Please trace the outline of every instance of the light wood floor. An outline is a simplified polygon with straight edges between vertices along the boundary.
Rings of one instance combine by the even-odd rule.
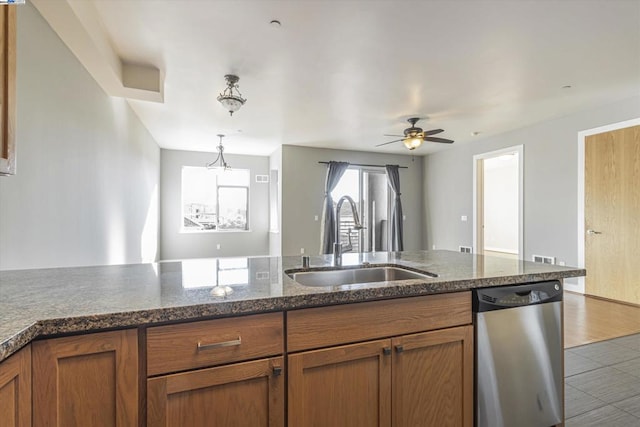
[[[636,333],[640,333],[640,308],[597,299],[570,292],[564,292],[564,347],[569,348],[581,345]]]

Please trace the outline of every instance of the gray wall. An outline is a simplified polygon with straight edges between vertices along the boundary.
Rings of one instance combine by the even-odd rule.
[[[284,145],[282,151],[282,225],[281,229],[282,255],[299,255],[301,247],[305,249],[305,253],[314,255],[320,252],[320,220],[315,221],[314,216],[321,216],[327,166],[317,161],[347,161],[352,163],[375,164],[396,164],[410,167],[406,169],[400,169],[401,187],[403,208],[406,219],[404,223],[405,250],[421,249],[423,193],[423,175],[422,158],[402,155],[392,155],[355,151],[337,150]]]
[[[425,223],[423,239],[426,247],[431,248],[457,250],[459,245],[473,245],[473,194],[472,159],[474,155],[516,145],[524,145],[524,243],[525,259],[531,259],[532,254],[554,256],[570,265],[578,265],[577,244],[578,132],[640,117],[640,97],[635,97],[545,122],[426,156],[424,163],[425,189]],[[460,222],[460,215],[468,215],[469,222]]]
[[[18,6],[17,39],[17,176],[0,177],[0,269],[15,269],[108,264],[134,263],[155,260],[158,240],[158,199],[160,149],[124,99],[109,97],[104,93],[30,3]]]
[[[255,174],[269,175],[269,157],[224,154],[226,161],[233,168],[251,170],[249,213],[249,223],[250,231],[236,232],[219,232],[181,233],[182,216],[181,197],[181,166],[202,166],[214,160],[217,153],[170,150],[162,149],[161,154],[161,260],[210,257],[269,255],[269,183],[256,183]],[[220,243],[220,250],[216,248]]]

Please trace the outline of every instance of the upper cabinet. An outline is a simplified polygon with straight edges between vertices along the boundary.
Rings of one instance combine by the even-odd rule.
[[[0,121],[0,175],[11,175],[16,173],[16,147],[15,142],[16,120],[16,80],[15,76],[16,60],[16,6],[12,5],[0,6]]]

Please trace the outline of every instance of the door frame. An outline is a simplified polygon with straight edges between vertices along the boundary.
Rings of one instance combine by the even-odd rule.
[[[578,132],[577,143],[578,141],[578,179],[577,200],[578,204],[577,209],[577,244],[578,268],[585,268],[585,206],[585,148],[586,138],[589,136],[634,126],[640,125],[640,118],[633,119],[589,129]],[[565,289],[583,294],[585,293],[585,277],[578,277],[575,284],[565,280]]]
[[[483,169],[479,166],[480,162],[486,159],[500,156],[505,154],[514,153],[518,153],[518,189],[519,193],[518,208],[518,244],[519,258],[524,260],[524,145],[518,145],[479,154],[473,156],[473,247],[474,253],[480,254],[484,253],[484,238],[481,234],[482,230],[479,223],[483,220],[483,213],[479,210],[482,205],[483,193],[479,188],[483,183],[479,176]],[[479,248],[479,243],[482,243],[483,248]]]
[[[359,180],[359,189],[361,197],[360,198],[359,212],[361,221],[364,225],[365,200],[364,193],[364,173],[373,174],[385,175],[386,189],[386,204],[387,218],[391,217],[392,206],[390,197],[392,189],[391,188],[388,181],[386,169],[384,167],[370,166],[360,167]],[[364,233],[360,233],[360,247],[361,253],[364,246]],[[390,236],[391,230],[391,222],[387,219],[387,236]],[[381,252],[380,248],[376,251],[370,251],[373,252]],[[367,225],[371,228],[371,223]],[[368,205],[369,200],[365,201]],[[375,231],[373,234],[375,239]],[[389,245],[387,241],[387,248]]]

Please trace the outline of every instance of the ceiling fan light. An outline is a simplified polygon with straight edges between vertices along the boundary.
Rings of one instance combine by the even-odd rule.
[[[412,150],[413,150],[421,146],[423,142],[422,138],[415,137],[411,138],[411,137],[403,140],[403,143],[407,149]]]

